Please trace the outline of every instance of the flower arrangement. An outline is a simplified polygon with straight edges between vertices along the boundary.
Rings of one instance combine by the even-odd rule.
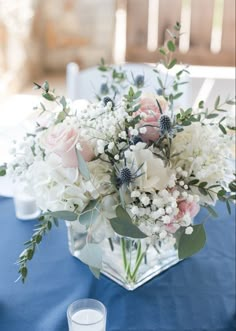
[[[41,102],[36,111],[37,115],[35,130],[25,136],[22,142],[17,143],[13,151],[14,161],[7,166],[7,172],[14,177],[28,183],[28,189],[35,198],[42,213],[37,228],[19,258],[19,272],[23,283],[27,275],[27,263],[34,255],[36,247],[53,225],[57,226],[59,219],[76,222],[85,230],[86,240],[81,250],[80,258],[97,276],[102,266],[103,251],[100,246],[105,241],[109,241],[112,248],[112,240],[115,236],[141,240],[145,238],[148,247],[162,243],[165,249],[176,247],[180,259],[193,255],[205,245],[204,223],[194,224],[193,219],[199,212],[200,207],[206,208],[211,216],[217,217],[214,207],[217,200],[224,201],[230,213],[230,203],[235,197],[236,184],[233,173],[234,168],[231,144],[233,136],[226,133],[233,129],[227,122],[227,113],[223,105],[234,104],[234,99],[228,99],[221,103],[219,96],[212,110],[205,109],[204,102],[200,102],[197,109],[184,109],[175,107],[175,102],[182,94],[178,87],[183,84],[182,75],[187,73],[187,68],[183,67],[176,75],[167,89],[166,80],[161,78],[158,66],[154,68],[157,78],[156,93],[149,94],[142,92],[146,82],[143,74],[133,76],[132,81],[128,81],[125,69],[106,65],[102,59],[98,69],[103,73],[104,81],[97,93],[97,100],[93,102],[70,101],[64,97],[57,96],[46,81],[43,85],[35,84],[36,88],[41,89],[43,98],[47,100],[47,105]],[[162,65],[166,68],[167,72],[175,66],[177,61],[173,57],[180,27],[177,23],[171,37],[160,51],[163,56]],[[131,272],[123,247],[124,264],[128,275],[133,281],[145,253],[139,245],[135,267]],[[49,109],[48,103],[56,106]]]

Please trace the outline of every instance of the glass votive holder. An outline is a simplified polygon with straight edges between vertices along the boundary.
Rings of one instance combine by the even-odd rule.
[[[102,303],[94,299],[81,299],[74,302],[68,307],[67,312],[68,323],[69,327],[69,331],[106,331],[106,317],[107,313],[106,308]]]
[[[13,197],[13,198],[15,209],[16,218],[20,219],[21,220],[32,220],[36,218],[40,215],[40,211],[36,204],[36,202],[34,198],[27,193],[24,189],[23,185],[15,184],[14,188]]]

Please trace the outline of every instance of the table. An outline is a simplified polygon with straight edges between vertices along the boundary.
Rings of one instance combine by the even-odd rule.
[[[66,309],[70,303],[77,299],[88,297],[100,300],[107,306],[108,314],[107,331],[236,331],[235,296],[235,207],[233,215],[229,216],[221,203],[216,206],[221,218],[207,220],[206,227],[208,240],[204,249],[196,255],[176,265],[134,291],[130,292],[103,276],[98,280],[94,278],[86,266],[70,255],[67,245],[66,227],[63,221],[59,228],[52,229],[46,240],[42,242],[34,260],[30,262],[29,274],[25,286],[21,282],[13,283],[17,276],[17,267],[14,263],[22,249],[24,241],[29,239],[36,221],[21,222],[15,218],[12,198],[0,198],[0,222],[1,226],[0,237],[0,331],[68,331]],[[199,221],[204,215],[203,209],[198,216]]]

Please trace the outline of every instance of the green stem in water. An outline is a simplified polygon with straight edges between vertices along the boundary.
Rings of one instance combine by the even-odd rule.
[[[141,253],[141,254],[137,260],[134,271],[133,272],[131,275],[131,280],[134,281],[135,281],[136,275],[142,261],[145,254],[146,253]]]

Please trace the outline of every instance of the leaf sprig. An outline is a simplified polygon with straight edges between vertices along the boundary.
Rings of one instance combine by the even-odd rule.
[[[34,233],[29,241],[24,242],[25,248],[22,253],[21,253],[17,262],[19,268],[18,272],[23,283],[25,282],[28,272],[27,264],[33,257],[35,253],[37,247],[41,242],[43,238],[51,229],[53,225],[58,226],[59,224],[59,219],[63,219],[69,221],[75,221],[78,217],[78,215],[70,211],[59,211],[55,212],[47,212],[39,217],[39,225],[35,226]]]
[[[39,217],[39,221],[40,221],[39,225],[35,228],[34,233],[30,240],[24,243],[26,247],[20,255],[18,260],[17,263],[19,265],[19,269],[18,271],[20,275],[20,277],[23,283],[25,282],[28,272],[27,264],[33,257],[35,253],[36,249],[36,248],[40,243],[45,235],[51,230],[53,224],[57,226],[58,226],[58,222],[57,219],[48,215],[47,215]]]

